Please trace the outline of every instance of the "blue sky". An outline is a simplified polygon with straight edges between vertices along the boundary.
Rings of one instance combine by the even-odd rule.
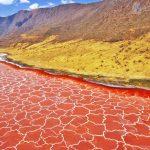
[[[15,13],[19,11],[19,10],[26,9],[30,9],[28,10],[35,9],[43,7],[53,7],[57,5],[71,3],[85,3],[96,2],[100,0],[0,0],[0,16],[7,16]]]

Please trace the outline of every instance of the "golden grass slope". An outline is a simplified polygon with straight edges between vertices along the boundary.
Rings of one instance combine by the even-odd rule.
[[[17,61],[20,61],[26,64],[31,65],[42,68],[46,68],[66,71],[80,74],[89,75],[97,75],[109,77],[118,77],[128,79],[150,79],[150,33],[142,37],[132,41],[124,41],[112,43],[104,42],[100,42],[92,40],[77,40],[59,43],[53,43],[53,39],[56,39],[53,36],[48,38],[42,42],[32,45],[18,43],[14,48],[0,50],[2,52],[7,52],[11,54],[9,57]]]

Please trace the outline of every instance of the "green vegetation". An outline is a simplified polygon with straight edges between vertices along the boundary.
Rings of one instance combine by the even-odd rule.
[[[87,40],[85,41],[81,40],[77,40],[65,42],[54,43],[53,40],[56,37],[50,37],[42,42],[35,44],[31,45],[19,43],[17,45],[13,45],[13,48],[5,49],[1,49],[0,52],[7,52],[12,55],[8,56],[13,60],[20,61],[26,64],[31,65],[42,68],[46,68],[66,71],[80,74],[89,75],[99,75],[109,77],[119,77],[127,79],[150,79],[150,34],[148,34],[142,37],[135,40],[129,41],[124,41],[111,43],[105,42],[100,42],[92,40]]]

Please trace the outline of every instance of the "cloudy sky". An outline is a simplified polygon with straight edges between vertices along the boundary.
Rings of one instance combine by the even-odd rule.
[[[47,7],[53,7],[57,5],[71,3],[87,3],[99,1],[100,0],[0,0],[0,16],[7,16],[17,12],[18,11],[24,9],[28,9],[28,10]]]

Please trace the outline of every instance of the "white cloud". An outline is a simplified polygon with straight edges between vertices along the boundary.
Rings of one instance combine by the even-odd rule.
[[[30,3],[30,1],[28,0],[20,0],[20,3]]]
[[[39,6],[39,8],[43,8],[54,7],[55,5],[56,4],[49,2],[51,3],[46,4],[48,5],[43,5]]]
[[[55,6],[55,4],[51,2],[50,3],[49,1],[48,6],[52,6],[51,7]]]
[[[64,4],[75,3],[75,1],[73,0],[61,0],[61,3]]]
[[[41,6],[37,3],[35,3],[29,6],[30,11],[31,10],[41,8],[54,7],[55,5],[56,4],[49,2],[51,3],[49,3],[46,5],[41,5]]]
[[[35,3],[31,5],[30,4],[29,9],[33,10],[31,9],[38,9],[39,8],[39,4],[37,3]]]
[[[8,5],[12,4],[15,0],[0,0],[0,4],[4,5]]]

